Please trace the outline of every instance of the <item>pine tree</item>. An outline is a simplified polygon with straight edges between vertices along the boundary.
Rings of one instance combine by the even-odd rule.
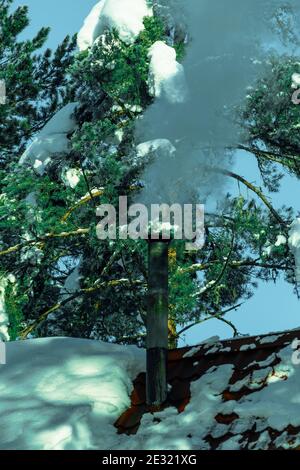
[[[292,95],[295,90],[292,86],[292,75],[300,72],[298,56],[286,56],[282,57],[273,54],[268,59],[263,77],[257,82],[255,87],[250,91],[246,105],[240,111],[240,117],[244,125],[246,137],[245,144],[241,147],[256,156],[266,187],[272,191],[278,190],[280,186],[281,175],[278,169],[282,168],[300,178],[300,165],[299,150],[300,146],[299,121],[299,107],[292,103]]]
[[[16,218],[11,212],[20,210],[16,200],[22,205],[18,183],[21,182],[29,187],[31,183],[30,177],[26,184],[27,171],[24,175],[19,171],[18,162],[28,142],[45,124],[63,104],[71,99],[72,93],[66,71],[73,61],[73,54],[75,47],[75,38],[66,37],[53,54],[49,48],[40,53],[47,40],[49,28],[42,28],[32,40],[20,40],[19,37],[29,24],[28,9],[25,5],[12,11],[12,0],[0,0],[0,80],[5,83],[6,93],[5,101],[0,107],[0,210],[1,214],[0,219],[1,230],[0,243],[1,249],[21,236],[19,223],[25,213],[21,211]],[[10,312],[11,324],[11,337],[15,338],[18,334],[22,317],[22,306],[28,298],[27,293],[22,290],[22,280],[13,289],[10,282],[6,283],[6,310]],[[0,265],[0,277],[6,279],[10,272],[15,271],[14,264],[3,260]],[[9,200],[12,195],[5,193],[8,180],[17,199]],[[13,205],[6,210],[6,203]]]
[[[13,0],[0,0],[0,80],[5,80],[6,90],[6,104],[0,106],[0,169],[6,168],[11,162],[15,163],[19,156],[25,148],[27,142],[49,119],[54,114],[64,101],[69,100],[68,78],[65,72],[72,61],[72,55],[75,45],[75,38],[71,39],[67,36],[63,42],[57,49],[53,55],[48,48],[42,53],[38,52],[46,43],[50,28],[42,28],[32,40],[18,40],[19,35],[25,30],[29,23],[27,6],[18,7],[15,11],[11,12]]]
[[[144,344],[145,331],[147,272],[147,246],[143,240],[99,241],[96,235],[95,209],[99,203],[110,203],[117,207],[119,195],[127,195],[130,203],[139,192],[143,171],[153,156],[137,157],[135,123],[153,101],[148,89],[149,48],[157,40],[166,41],[176,49],[179,57],[183,57],[185,32],[179,27],[171,33],[168,21],[160,14],[144,19],[144,29],[132,45],[125,44],[114,29],[108,33],[89,50],[79,53],[73,63],[60,59],[57,64],[60,88],[51,78],[49,87],[42,83],[42,77],[38,75],[33,102],[40,96],[49,106],[40,113],[40,107],[24,109],[24,120],[31,123],[31,132],[17,128],[15,140],[5,144],[5,152],[19,157],[26,141],[62,103],[71,99],[77,102],[76,117],[77,127],[69,136],[69,151],[54,155],[42,176],[31,167],[15,165],[10,172],[3,171],[1,175],[0,224],[1,236],[0,257],[3,271],[14,274],[17,281],[15,286],[6,288],[6,301],[14,337],[66,335],[100,339],[128,344]],[[256,285],[255,277],[273,281],[283,271],[292,283],[293,259],[286,244],[275,246],[278,235],[287,235],[289,224],[293,218],[293,211],[284,209],[277,211],[259,188],[237,174],[228,171],[226,175],[248,188],[253,197],[229,196],[216,213],[206,214],[206,245],[196,256],[186,252],[184,243],[180,241],[173,242],[170,260],[170,345],[175,346],[179,335],[193,325],[215,318],[225,322],[238,334],[236,327],[226,320],[226,313],[237,308],[252,295]],[[10,113],[7,109],[5,129],[18,125],[10,123]],[[76,184],[71,185],[66,176],[68,172],[77,178]],[[66,43],[60,51],[62,56],[70,52]],[[34,61],[32,67],[39,65],[45,58]]]

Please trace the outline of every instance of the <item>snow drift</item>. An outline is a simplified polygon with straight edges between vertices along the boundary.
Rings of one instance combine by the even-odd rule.
[[[122,347],[97,341],[61,338],[51,338],[7,343],[7,365],[1,366],[0,399],[0,449],[42,450],[49,449],[108,449],[118,444],[120,439],[112,424],[130,404],[129,398],[132,388],[132,381],[139,372],[145,368],[143,352],[134,347]]]
[[[243,380],[233,381],[235,367],[228,356],[228,363],[210,367],[199,379],[191,381],[191,398],[183,413],[178,413],[177,408],[169,407],[158,413],[145,413],[136,435],[129,436],[117,433],[114,423],[130,405],[130,397],[133,387],[132,380],[145,369],[145,352],[133,346],[118,346],[97,341],[66,338],[51,338],[7,343],[7,364],[0,367],[1,374],[0,391],[0,449],[39,449],[78,450],[97,449],[101,450],[126,449],[165,450],[202,450],[210,448],[208,436],[215,438],[228,437],[220,443],[219,449],[240,449],[245,445],[245,435],[255,427],[258,437],[251,444],[252,449],[267,449],[271,442],[268,429],[276,430],[279,435],[275,442],[276,447],[291,448],[289,436],[285,430],[292,426],[296,429],[300,428],[299,405],[300,369],[296,362],[291,345],[284,343],[279,351],[274,354],[271,349],[268,359],[246,366]],[[224,346],[220,341],[211,339],[204,345],[207,350],[205,356]],[[217,415],[231,415],[237,414],[239,418],[222,425],[216,419]],[[224,390],[234,393],[242,392],[240,398],[223,401]],[[264,337],[259,340],[261,344],[272,343],[278,339],[277,335]],[[185,360],[195,361],[199,348],[193,348]],[[300,445],[300,432],[293,437],[293,447]],[[253,349],[250,337],[249,342],[242,350]]]

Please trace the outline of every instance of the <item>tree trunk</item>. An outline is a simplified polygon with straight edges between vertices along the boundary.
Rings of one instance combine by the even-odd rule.
[[[147,404],[151,406],[159,406],[166,401],[167,395],[167,364],[168,342],[168,253],[169,241],[149,240],[148,247],[148,300],[147,323],[147,383],[146,388]]]
[[[179,346],[178,345],[177,326],[174,318],[172,315],[172,310],[176,307],[169,304],[168,328],[168,329],[168,343],[169,349],[175,349]],[[177,264],[177,251],[175,247],[170,247],[168,253],[169,261],[168,259],[169,268],[172,272],[176,270]]]

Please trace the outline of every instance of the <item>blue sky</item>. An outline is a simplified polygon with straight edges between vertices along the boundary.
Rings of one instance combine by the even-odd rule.
[[[248,301],[236,312],[231,313],[226,317],[235,324],[240,332],[250,334],[265,333],[300,327],[300,302],[293,293],[293,287],[282,281],[276,284],[270,283],[260,283],[253,298]],[[25,4],[29,6],[31,23],[25,34],[31,36],[43,26],[51,26],[51,31],[47,45],[52,48],[68,34],[73,34],[78,31],[85,17],[97,0],[52,0],[48,2],[39,0],[26,0],[22,1],[16,0],[14,6]],[[191,329],[184,340],[189,344],[195,344],[210,336],[219,335],[222,339],[232,336],[232,330],[226,325],[216,320],[212,320]],[[300,209],[300,182],[288,175],[283,181],[281,192],[272,196],[273,203],[277,207],[284,204],[292,206],[296,211]],[[253,157],[241,153],[237,155],[235,170],[252,182],[261,185],[260,175]]]
[[[67,34],[72,34],[76,33],[82,24],[84,19],[87,15],[93,6],[97,3],[96,0],[53,0],[49,1],[41,0],[17,0],[12,4],[15,6],[24,5],[28,5],[30,12],[29,14],[31,23],[26,32],[30,36],[39,30],[42,26],[50,26],[51,28],[48,45],[51,48],[61,41]]]

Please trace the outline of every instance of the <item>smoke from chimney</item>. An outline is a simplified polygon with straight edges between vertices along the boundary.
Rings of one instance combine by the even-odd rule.
[[[266,67],[266,51],[272,47],[279,52],[281,46],[278,25],[292,23],[292,9],[298,14],[300,9],[295,0],[227,0],[160,0],[157,10],[168,11],[174,23],[181,24],[187,33],[186,55],[183,61],[186,88],[183,102],[168,99],[167,93],[161,93],[137,124],[136,135],[139,142],[161,139],[168,139],[172,145],[156,146],[152,163],[148,165],[143,176],[145,188],[139,196],[139,202],[146,204],[167,203],[191,203],[196,200],[204,204],[211,198],[217,201],[223,197],[225,177],[216,172],[217,167],[228,168],[234,165],[233,155],[227,148],[234,146],[241,140],[241,131],[234,119],[233,108],[244,100],[250,87]]]

